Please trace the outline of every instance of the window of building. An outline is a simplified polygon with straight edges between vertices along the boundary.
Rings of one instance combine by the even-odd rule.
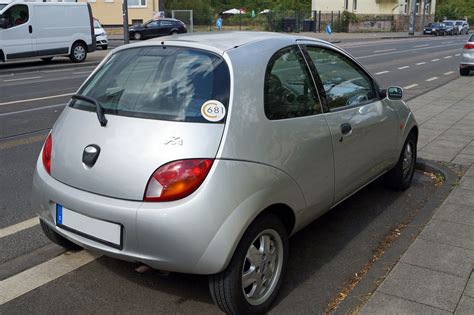
[[[344,10],[348,10],[349,8],[349,0],[345,0],[344,3]]]
[[[321,113],[321,108],[314,86],[311,76],[297,45],[279,50],[271,59],[267,67],[264,85],[264,108],[267,118],[271,120],[285,119],[312,115]]]
[[[357,11],[357,0],[353,0],[353,11]]]
[[[146,7],[147,5],[146,0],[128,0],[128,6],[131,7]]]

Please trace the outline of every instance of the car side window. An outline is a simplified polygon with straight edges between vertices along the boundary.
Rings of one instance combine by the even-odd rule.
[[[375,92],[373,81],[359,66],[344,56],[334,51],[324,48],[307,46],[307,51],[315,66],[321,80],[326,96],[326,102],[329,109],[341,108],[345,106],[350,106],[364,103],[376,99],[377,95]]]
[[[147,24],[148,29],[149,28],[158,28],[160,26],[159,21],[153,21]]]
[[[312,115],[321,113],[321,106],[318,99],[311,76],[300,51],[297,46],[291,46],[278,51],[270,60],[266,70],[264,86],[264,107],[265,113],[268,119],[273,120],[291,118]]]
[[[169,21],[161,21],[161,26],[164,27],[168,27],[174,25]]]
[[[6,28],[9,28],[21,25],[27,22],[29,18],[29,14],[28,7],[27,5],[20,5],[22,4],[13,6],[6,11],[2,16],[2,18],[6,19]]]

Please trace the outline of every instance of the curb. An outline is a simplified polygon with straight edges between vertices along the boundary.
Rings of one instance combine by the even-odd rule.
[[[367,302],[372,295],[418,236],[434,214],[448,196],[451,191],[452,185],[458,180],[458,176],[450,169],[434,162],[418,158],[416,164],[416,169],[421,171],[441,174],[444,178],[443,185],[438,190],[416,214],[407,227],[402,231],[400,236],[395,240],[381,258],[375,262],[370,270],[351,292],[347,297],[333,312],[337,314],[350,314],[357,313]]]

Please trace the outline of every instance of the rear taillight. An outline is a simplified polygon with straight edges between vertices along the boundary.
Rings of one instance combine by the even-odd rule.
[[[474,49],[474,44],[468,43],[469,44],[465,44],[464,49]]]
[[[171,201],[183,198],[194,192],[202,183],[206,177],[212,165],[213,161],[212,159],[190,159],[171,162],[160,167],[153,173],[146,187],[144,198],[144,201],[154,202],[155,201]]]
[[[49,173],[47,174],[51,174],[51,164],[52,144],[52,137],[51,132],[47,137],[44,144],[42,152],[42,160],[45,170]]]

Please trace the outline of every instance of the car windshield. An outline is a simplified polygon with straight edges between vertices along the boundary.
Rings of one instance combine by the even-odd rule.
[[[102,28],[102,26],[98,20],[94,20],[94,28]]]
[[[463,25],[463,22],[461,21],[459,21],[454,24],[458,25]]]
[[[95,99],[103,106],[105,114],[185,122],[206,122],[201,113],[201,108],[206,102],[211,100],[221,102],[226,108],[229,102],[230,78],[228,67],[223,59],[212,53],[193,49],[164,46],[152,46],[126,49],[113,54],[105,63],[86,83],[81,89],[78,94]],[[70,106],[77,109],[95,111],[95,107],[89,103],[75,99]]]
[[[6,4],[0,4],[0,11],[8,5]]]
[[[431,23],[431,27],[435,28],[440,26],[441,25],[437,23],[433,23],[432,25]]]
[[[470,36],[469,42],[474,42],[474,34],[472,36],[471,34],[471,38]]]
[[[444,22],[445,25],[449,26],[453,26],[453,22]]]
[[[424,27],[428,27],[428,28],[432,26],[434,24],[430,23],[428,24]]]

